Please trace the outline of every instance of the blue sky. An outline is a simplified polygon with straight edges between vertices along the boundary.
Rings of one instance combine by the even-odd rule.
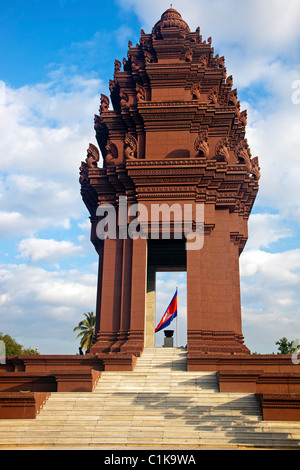
[[[84,160],[89,142],[96,144],[93,126],[94,114],[98,113],[101,93],[108,94],[108,80],[113,77],[114,60],[126,57],[128,41],[139,42],[141,27],[148,33],[171,3],[162,1],[115,0],[109,2],[89,0],[1,0],[0,5],[0,153],[1,157],[0,188],[0,331],[11,335],[25,346],[37,347],[41,353],[77,353],[78,345],[73,328],[82,318],[83,312],[95,310],[97,270],[97,256],[89,240],[88,212],[81,200],[78,179],[80,162]],[[264,353],[276,351],[275,342],[283,336],[293,339],[300,339],[300,251],[299,247],[300,193],[300,106],[297,91],[293,86],[300,77],[300,5],[298,0],[178,0],[173,4],[194,31],[200,25],[202,37],[212,36],[215,52],[225,56],[228,75],[233,75],[234,85],[238,90],[241,108],[248,110],[247,136],[253,156],[259,155],[262,175],[259,194],[249,224],[249,240],[240,261],[243,320],[243,330],[247,346],[253,351]],[[182,293],[180,311],[185,325],[185,278],[175,277],[158,279],[158,315],[163,314],[178,283]]]

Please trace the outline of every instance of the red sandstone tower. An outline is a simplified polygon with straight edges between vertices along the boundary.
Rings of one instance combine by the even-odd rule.
[[[155,295],[155,271],[163,270],[187,270],[187,338],[188,358],[206,353],[221,354],[250,354],[243,341],[241,318],[239,258],[247,240],[247,222],[258,191],[259,169],[258,158],[252,158],[245,136],[247,113],[241,110],[232,77],[227,75],[223,57],[215,56],[210,39],[203,41],[199,28],[193,33],[177,11],[170,8],[162,16],[149,35],[141,31],[140,43],[134,47],[130,42],[126,60],[115,62],[114,78],[110,82],[110,98],[101,94],[100,116],[95,116],[96,137],[103,159],[103,168],[98,167],[100,154],[96,146],[90,144],[86,161],[82,163],[80,172],[81,194],[91,216],[91,239],[99,255],[98,291],[96,313],[96,337],[91,352],[127,352],[139,355],[144,347],[154,346],[154,330],[153,299]],[[156,219],[152,231],[140,214],[140,224],[147,236],[134,239],[120,236],[120,216],[118,214],[116,238],[99,239],[96,232],[98,221],[97,208],[104,204],[111,204],[120,215],[120,196],[127,198],[128,207],[140,203],[150,212],[153,204],[180,205],[190,204],[193,208],[190,224],[194,228],[196,205],[204,204],[204,244],[200,250],[187,250],[184,236],[178,238],[178,228],[173,219],[169,239],[164,237],[163,220]],[[131,219],[128,214],[127,226]]]

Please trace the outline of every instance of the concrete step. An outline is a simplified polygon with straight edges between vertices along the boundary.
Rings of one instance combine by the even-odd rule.
[[[52,393],[35,420],[0,420],[0,448],[62,446],[70,447],[90,446],[95,447],[174,448],[200,448],[204,447],[223,448],[298,448],[300,444],[300,423],[264,422],[262,418],[257,400],[253,394],[219,393],[216,374],[208,372],[186,372],[186,353],[185,349],[167,348],[159,348],[144,351],[133,372],[103,372],[93,392],[61,393]]]

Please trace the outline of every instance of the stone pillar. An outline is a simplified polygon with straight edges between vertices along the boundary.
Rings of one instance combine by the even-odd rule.
[[[137,355],[141,353],[144,347],[145,323],[146,294],[147,278],[147,239],[138,238],[132,241],[132,273],[131,296],[130,327],[127,342],[122,346],[121,350],[125,352],[130,352]]]
[[[214,217],[214,228],[206,232],[204,246],[200,251],[187,251],[187,269],[188,341],[188,351],[211,352],[223,354],[242,353],[249,353],[248,349],[244,346],[241,328],[241,308],[238,302],[239,296],[239,253],[238,248],[233,246],[230,234],[230,215],[228,209],[215,210]]]
[[[126,341],[128,337],[128,333],[130,328],[130,312],[131,296],[132,274],[132,241],[129,237],[123,241],[123,247],[122,270],[121,299],[120,302],[120,328],[117,339],[116,343],[113,345],[112,350],[114,352],[118,352],[122,346]]]
[[[147,277],[147,285],[146,308],[146,317],[145,340],[145,347],[151,348],[155,347],[155,313],[156,291],[156,269],[152,266],[148,266]]]
[[[120,314],[122,283],[122,270],[123,248],[123,240],[113,239],[105,239],[103,251],[102,280],[99,323],[99,330],[97,333],[97,343],[91,348],[91,352],[109,352],[117,339],[118,332],[120,327]]]

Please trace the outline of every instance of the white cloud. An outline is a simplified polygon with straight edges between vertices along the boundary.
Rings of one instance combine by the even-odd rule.
[[[41,353],[76,353],[78,345],[73,328],[82,318],[83,312],[95,310],[97,271],[96,265],[86,266],[89,255],[94,252],[92,245],[87,246],[87,236],[77,236],[89,214],[80,197],[79,172],[80,162],[85,159],[89,142],[95,142],[93,123],[94,114],[98,112],[101,81],[92,77],[83,77],[70,70],[60,69],[51,73],[47,82],[13,89],[6,84],[1,86],[0,112],[1,125],[0,134],[1,171],[2,170],[0,193],[1,208],[0,215],[0,235],[11,260],[19,258],[24,264],[3,264],[0,269],[0,304],[1,330],[10,334],[25,346],[37,347]],[[69,257],[69,266],[81,265],[81,269],[58,269],[55,263],[59,263]],[[30,264],[40,262],[49,267],[49,271]],[[74,219],[76,223],[76,233],[71,231]],[[79,237],[77,244],[72,240],[75,236]],[[57,229],[61,233],[58,240]]]
[[[291,101],[291,90],[292,76],[290,81],[289,79],[284,88],[286,95],[282,101],[277,96],[275,111],[268,114],[264,112],[264,109],[259,109],[259,116],[256,111],[256,122],[250,122],[247,131],[248,140],[253,154],[259,156],[262,176],[260,183],[259,199],[262,204],[279,210],[285,218],[290,217],[294,213],[299,214],[300,205],[299,190],[300,162],[298,156],[298,151],[300,144],[300,135],[298,131],[300,114],[300,106],[293,105]]]
[[[11,211],[13,212],[4,211],[0,211],[0,231],[1,237],[5,238],[13,233],[16,233],[17,229],[22,225],[22,214],[19,212]]]
[[[269,248],[273,243],[292,236],[293,232],[291,228],[287,226],[281,215],[277,214],[261,214],[252,214],[248,223],[248,235],[249,237],[246,245],[247,249]]]
[[[297,38],[299,33],[300,6],[298,0],[246,0],[242,2],[238,0],[196,0],[178,0],[173,6],[182,16],[192,29],[200,26],[208,35],[215,34],[218,40],[237,44],[246,43],[252,48],[267,48],[276,46],[284,50],[287,42],[291,42]],[[142,2],[135,0],[118,0],[119,5],[126,10],[133,9],[143,24],[150,32],[153,26],[170,4],[162,5],[161,0],[146,0]]]
[[[0,297],[0,306],[5,304],[6,303],[10,301],[11,297],[9,293],[4,293],[6,294],[1,294]]]
[[[121,48],[122,47],[129,42],[128,41],[132,38],[132,36],[136,34],[136,32],[133,32],[128,26],[123,24],[114,32],[115,37],[118,44]]]
[[[245,278],[249,276],[259,275],[263,275],[265,284],[267,281],[284,283],[288,282],[290,285],[299,284],[300,278],[300,249],[295,249],[290,251],[279,253],[270,253],[259,250],[249,250],[241,255],[241,275]]]
[[[94,114],[98,112],[101,83],[100,79],[82,77],[78,75],[69,75],[72,71],[65,72],[61,69],[51,73],[48,82],[14,89],[6,85],[4,103],[0,108],[1,127],[0,132],[0,151],[5,157],[2,162],[2,171],[6,170],[45,175],[64,173],[65,178],[73,174],[78,168],[76,161],[80,162],[88,146],[87,137],[94,137],[93,120]]]
[[[57,241],[53,239],[46,239],[30,238],[28,239],[24,239],[19,243],[17,248],[20,254],[19,257],[24,258],[29,258],[29,260],[34,262],[42,260],[46,260],[52,263],[54,263],[65,257],[78,256],[82,251],[82,247],[74,245],[71,241]]]
[[[78,346],[78,341],[73,329],[82,319],[84,311],[95,311],[97,272],[97,265],[86,267],[84,271],[72,270],[47,271],[41,268],[24,264],[17,265],[11,264],[0,266],[0,291],[5,293],[0,297],[1,303],[0,318],[1,330],[6,332],[18,340],[25,346],[37,347],[40,353],[49,354],[54,354],[53,344],[57,345],[56,353],[61,354],[76,354]]]
[[[2,172],[0,194],[1,203],[0,238],[34,236],[39,230],[56,227],[70,228],[70,219],[82,218],[83,214],[88,215],[80,196],[79,169],[81,161],[85,159],[89,142],[96,143],[93,122],[94,114],[98,112],[101,81],[97,79],[84,77],[62,68],[51,73],[48,82],[14,89],[8,86],[1,87],[5,97],[1,100],[0,109],[1,126],[0,131],[0,154],[6,157],[1,160]]]
[[[0,239],[19,238],[26,236],[32,236],[40,230],[58,227],[66,229],[70,228],[70,219],[81,217],[84,212],[84,207],[79,194],[79,187],[66,184],[62,181],[53,179],[48,179],[47,175],[40,174],[39,177],[32,176],[28,174],[9,174],[2,179],[2,188],[0,191],[1,205],[3,209],[0,213]]]
[[[279,253],[271,253],[256,249],[249,249],[242,254],[240,262],[244,333],[248,347],[253,351],[271,353],[276,350],[275,344],[281,337],[285,336],[293,340],[300,338],[300,328],[299,319],[300,309],[299,294],[300,272],[300,250],[296,249]]]

